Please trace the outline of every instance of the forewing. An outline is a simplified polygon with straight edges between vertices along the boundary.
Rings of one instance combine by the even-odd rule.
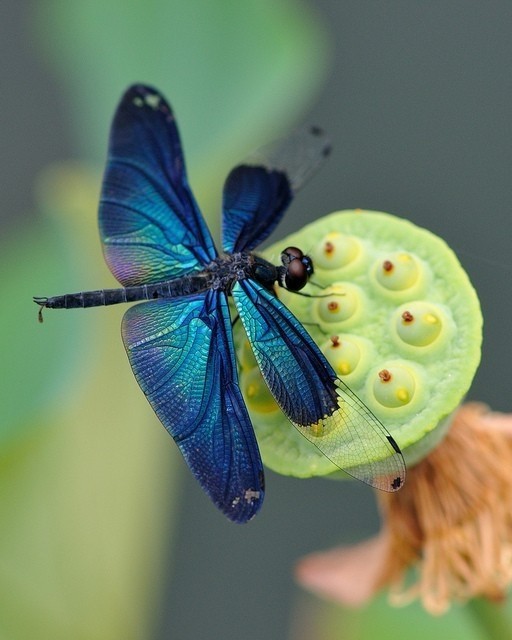
[[[242,164],[234,168],[228,176],[224,186],[223,203],[223,248],[229,252],[250,251],[263,242],[276,227],[291,201],[293,195],[317,169],[330,152],[330,145],[322,131],[314,126],[296,132],[285,140],[260,149]]]
[[[280,301],[255,281],[245,280],[236,283],[232,292],[235,303],[263,376],[279,406],[301,433],[321,450],[335,465],[368,484],[386,491],[398,490],[405,480],[405,464],[398,445],[380,422],[337,376],[334,371],[302,325]]]
[[[128,89],[122,98],[115,114],[111,130],[107,164],[104,176],[99,211],[99,225],[105,258],[114,276],[125,286],[162,281],[183,275],[210,262],[216,254],[212,239],[189,187],[179,135],[172,110],[162,95],[154,89],[141,85],[134,85]]]
[[[135,377],[159,418],[178,445],[191,470],[217,507],[233,521],[243,523],[254,516],[262,504],[264,492],[262,463],[254,433],[238,384],[227,299],[224,293],[210,291],[174,300],[160,299],[135,305],[128,310],[123,318],[122,333],[125,346]]]

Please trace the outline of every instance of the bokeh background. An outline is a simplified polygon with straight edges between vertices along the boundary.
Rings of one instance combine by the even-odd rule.
[[[123,309],[47,314],[39,326],[32,297],[115,285],[103,261],[96,228],[96,206],[111,117],[123,89],[135,80],[154,84],[166,94],[178,115],[192,186],[212,229],[218,230],[222,182],[229,169],[249,151],[306,120],[327,129],[335,148],[329,162],[299,195],[272,240],[334,210],[357,207],[382,210],[400,215],[443,236],[457,252],[480,295],[485,321],[483,360],[470,395],[500,410],[511,411],[510,376],[512,144],[512,5],[505,1],[454,0],[444,3],[392,1],[298,0],[96,0],[63,2],[59,0],[4,0],[0,5],[1,252],[0,383],[0,636],[1,640],[48,639],[258,639],[409,638],[412,624],[416,639],[483,636],[465,608],[454,607],[448,615],[432,620],[417,605],[392,610],[381,597],[360,613],[329,606],[301,592],[293,583],[293,562],[309,551],[366,538],[379,527],[372,490],[356,483],[284,478],[268,471],[265,507],[253,523],[235,527],[209,504],[141,395],[131,374],[118,333]]]

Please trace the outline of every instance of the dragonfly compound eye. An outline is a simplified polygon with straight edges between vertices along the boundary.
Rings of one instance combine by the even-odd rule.
[[[297,291],[303,288],[307,283],[309,276],[307,264],[301,259],[296,258],[291,260],[287,266],[285,277],[285,285],[288,290]]]
[[[281,254],[281,259],[285,268],[284,283],[286,288],[292,291],[297,291],[303,288],[307,284],[308,278],[313,274],[313,265],[310,257],[305,255],[299,248],[291,246],[285,249]]]
[[[299,248],[291,246],[286,248],[281,254],[281,261],[285,267],[289,265],[292,261],[296,259],[301,260],[304,256],[303,252]]]

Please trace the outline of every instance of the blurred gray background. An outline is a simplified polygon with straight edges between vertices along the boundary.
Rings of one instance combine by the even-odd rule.
[[[403,216],[445,238],[457,252],[481,298],[485,321],[483,360],[470,395],[502,411],[511,411],[510,374],[511,351],[510,336],[512,260],[510,248],[512,232],[511,203],[512,4],[506,1],[390,2],[318,0],[311,2],[330,37],[333,50],[332,65],[314,109],[304,118],[327,129],[335,147],[330,161],[297,198],[273,240],[330,211],[358,207],[381,210]],[[296,558],[316,549],[363,538],[379,528],[372,490],[355,483],[337,483],[325,480],[299,481],[268,472],[266,506],[253,523],[239,528],[227,522],[211,505],[189,473],[184,473],[184,491],[172,570],[155,627],[155,638],[249,640],[288,638],[292,613],[305,601],[293,583],[292,570]],[[0,174],[3,224],[18,225],[22,215],[30,216],[34,204],[30,186],[39,169],[53,160],[73,155],[63,121],[65,106],[58,87],[32,50],[25,23],[29,2],[0,2],[0,24],[2,164]]]

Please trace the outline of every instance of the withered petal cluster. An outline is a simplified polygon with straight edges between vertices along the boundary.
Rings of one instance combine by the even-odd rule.
[[[452,602],[463,602],[476,597],[484,597],[496,601],[503,598],[512,580],[512,416],[491,412],[484,404],[468,403],[460,408],[455,415],[449,432],[440,445],[418,464],[409,470],[406,484],[402,490],[393,494],[378,494],[384,523],[382,530],[377,537],[357,545],[308,556],[299,563],[297,573],[299,583],[320,595],[350,605],[362,605],[379,589],[388,586],[391,602],[398,605],[419,597],[426,610],[433,614],[446,612]]]

